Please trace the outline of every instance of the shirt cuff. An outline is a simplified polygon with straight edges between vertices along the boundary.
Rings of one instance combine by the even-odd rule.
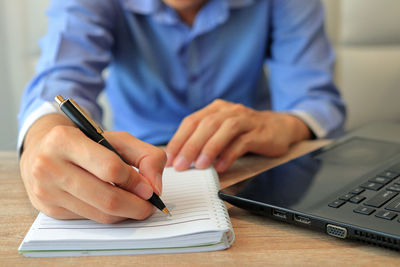
[[[302,110],[293,110],[287,113],[294,115],[298,117],[307,125],[317,138],[322,138],[326,137],[328,133],[327,130],[322,127],[323,126],[319,124],[317,120],[313,118],[310,114]]]
[[[18,138],[17,147],[18,155],[21,156],[22,152],[24,139],[27,132],[30,128],[34,122],[45,115],[54,113],[63,114],[58,107],[58,105],[54,102],[44,102],[43,104],[36,109],[29,115],[28,116],[23,123],[18,134]]]

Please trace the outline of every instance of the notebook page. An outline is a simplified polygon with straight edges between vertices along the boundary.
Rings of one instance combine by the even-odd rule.
[[[41,213],[37,218],[27,236],[25,241],[42,241],[51,240],[55,242],[63,240],[67,240],[71,241],[76,240],[97,240],[107,240],[119,242],[126,240],[154,240],[195,234],[193,233],[220,231],[225,232],[232,228],[228,218],[218,218],[228,216],[225,209],[224,213],[217,209],[226,208],[220,206],[224,204],[217,197],[218,178],[214,169],[210,169],[200,170],[192,169],[182,172],[177,172],[172,168],[165,168],[163,176],[163,184],[164,188],[162,198],[172,215],[172,217],[166,216],[162,212],[158,211],[145,221],[140,221],[128,220],[115,224],[102,224],[89,220],[59,220],[53,219]]]

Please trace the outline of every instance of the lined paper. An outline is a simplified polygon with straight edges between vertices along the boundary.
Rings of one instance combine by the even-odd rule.
[[[101,224],[91,220],[57,220],[42,214],[35,228],[42,229],[70,229],[79,228],[83,229],[130,228],[137,228],[167,226],[173,224],[180,224],[188,221],[199,220],[210,220],[210,212],[213,212],[212,203],[207,199],[210,185],[205,177],[210,171],[189,170],[183,173],[174,171],[172,168],[166,168],[163,175],[164,186],[165,188],[162,197],[163,201],[171,212],[172,216],[167,216],[158,210],[149,218],[144,221],[127,220],[116,224]]]
[[[143,221],[129,220],[114,224],[102,224],[89,220],[57,220],[40,213],[31,228],[20,247],[20,251],[29,250],[50,250],[54,249],[63,250],[96,250],[154,248],[160,248],[194,246],[209,244],[223,243],[223,235],[228,244],[218,246],[225,248],[233,242],[233,232],[225,206],[217,195],[219,187],[218,176],[213,168],[202,170],[192,169],[178,173],[172,167],[164,169],[163,178],[163,201],[173,216],[167,216],[158,210],[149,218]]]

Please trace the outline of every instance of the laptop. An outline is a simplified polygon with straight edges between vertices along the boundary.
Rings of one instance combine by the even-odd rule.
[[[238,207],[278,220],[317,230],[338,238],[362,241],[393,249],[400,250],[400,124],[386,123],[375,123],[352,132],[326,146],[256,175],[219,191],[220,198]]]

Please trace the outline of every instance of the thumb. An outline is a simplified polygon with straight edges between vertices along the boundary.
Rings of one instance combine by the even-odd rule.
[[[153,187],[150,182],[133,168],[132,169],[130,173],[130,174],[126,180],[122,183],[118,183],[117,185],[125,190],[126,190],[135,194],[142,198],[142,199],[147,200],[152,196],[153,192]]]
[[[161,149],[140,140],[125,132],[106,132],[105,134],[108,140],[128,163],[138,169],[141,176],[151,184],[156,194],[160,195],[162,191],[162,174],[167,160],[165,152]]]

